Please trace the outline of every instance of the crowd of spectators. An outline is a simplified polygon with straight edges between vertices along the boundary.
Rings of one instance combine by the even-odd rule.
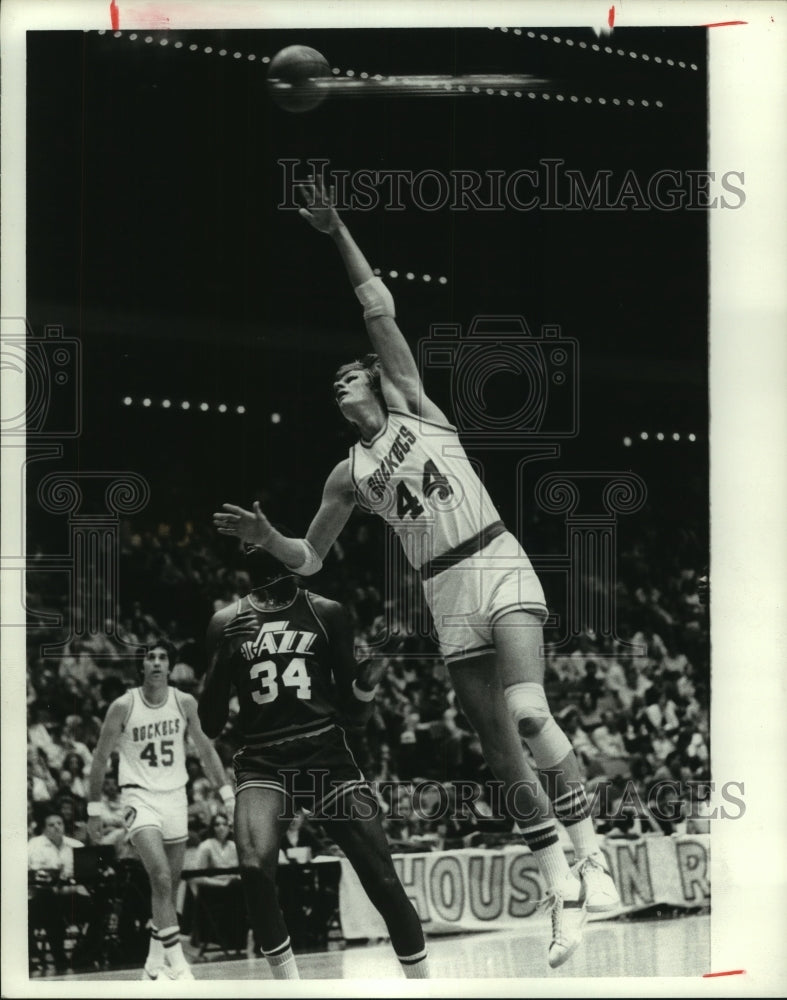
[[[615,592],[616,636],[600,636],[590,631],[572,637],[548,628],[545,685],[552,709],[574,746],[590,790],[595,793],[600,828],[623,835],[641,830],[670,832],[702,827],[686,810],[693,783],[709,779],[709,629],[706,609],[698,592],[699,559],[690,545],[679,546],[665,565],[661,540],[645,533],[621,551]],[[48,813],[59,813],[69,837],[85,842],[86,784],[103,715],[113,699],[138,681],[136,652],[150,639],[165,633],[179,651],[171,682],[198,696],[205,669],[202,637],[210,614],[248,592],[249,582],[236,546],[205,528],[188,523],[144,527],[122,524],[120,561],[121,599],[116,620],[107,620],[104,633],[63,641],[63,634],[42,621],[65,610],[57,576],[33,570],[28,574],[30,619],[27,678],[28,835],[38,834]],[[405,637],[390,655],[368,727],[353,736],[366,773],[375,782],[389,837],[398,848],[464,843],[488,830],[504,833],[512,828],[510,817],[498,815],[489,789],[492,779],[428,629],[428,617],[414,574],[404,573],[396,595],[386,594],[380,558],[384,527],[376,519],[357,517],[345,531],[314,586],[351,609],[360,646],[369,648],[390,628]],[[189,761],[189,828],[194,849],[207,837],[221,805],[194,756]],[[120,857],[132,851],[124,837],[116,777],[109,772],[103,790],[104,843],[114,845]],[[486,788],[473,815],[445,817],[445,806],[457,781],[475,781]],[[678,805],[666,819],[654,805],[652,790],[664,781],[678,783]],[[231,758],[239,743],[233,712],[216,746],[231,779]],[[423,781],[440,782],[446,795],[413,794]],[[331,850],[317,832],[313,851]]]

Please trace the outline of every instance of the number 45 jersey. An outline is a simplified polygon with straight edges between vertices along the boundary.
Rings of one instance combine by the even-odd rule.
[[[400,539],[408,560],[418,570],[429,560],[447,553],[498,520],[500,516],[462,447],[454,426],[434,423],[396,409],[389,409],[386,425],[371,442],[359,441],[350,450],[350,468],[358,502],[363,509],[380,515],[390,524]]]
[[[161,705],[152,705],[145,700],[142,687],[130,689],[130,710],[126,718],[118,744],[119,756],[118,783],[120,787],[140,787],[155,791],[172,791],[186,785],[188,778],[185,762],[186,717],[180,705],[177,688],[168,688],[167,697]]]
[[[239,704],[239,727],[245,740],[263,739],[267,742],[307,735],[333,724],[337,718],[337,696],[333,672],[336,655],[329,638],[328,625],[317,613],[314,596],[299,588],[290,605],[268,611],[248,595],[237,602],[235,614],[224,627],[222,640],[223,654],[229,662]]]

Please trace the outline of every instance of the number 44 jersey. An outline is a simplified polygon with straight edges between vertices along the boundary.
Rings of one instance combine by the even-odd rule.
[[[395,409],[389,409],[386,425],[372,441],[356,443],[350,450],[350,468],[358,502],[363,509],[380,515],[390,524],[400,539],[408,560],[418,570],[427,561],[450,551],[498,520],[500,516],[465,452],[454,427],[431,422]]]
[[[339,651],[331,640],[330,603],[299,588],[291,603],[270,611],[256,602],[252,594],[237,601],[235,614],[224,626],[222,639],[223,655],[229,662],[239,705],[239,727],[246,741],[263,739],[267,742],[307,735],[337,721],[337,696],[333,670]],[[318,614],[316,601],[322,613]]]

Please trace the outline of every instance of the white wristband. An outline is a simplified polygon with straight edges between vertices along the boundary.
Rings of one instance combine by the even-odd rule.
[[[228,783],[219,788],[219,794],[225,804],[234,799],[235,798],[234,791],[231,785]]]
[[[323,564],[321,559],[311,544],[305,539],[296,539],[302,547],[304,560],[300,565],[296,566],[289,564],[285,564],[287,569],[302,576],[307,576],[315,574],[321,569]]]
[[[364,309],[364,319],[385,316],[395,318],[395,306],[393,296],[381,279],[375,276],[355,287],[354,291]]]
[[[100,802],[96,801],[89,801],[87,804],[87,817],[96,817],[102,815],[102,806]]]
[[[352,684],[353,693],[357,700],[364,702],[370,702],[374,699],[378,689],[378,684],[371,691],[359,688],[355,679]]]

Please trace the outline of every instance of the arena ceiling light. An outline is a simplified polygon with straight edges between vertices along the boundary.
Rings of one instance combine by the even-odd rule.
[[[682,440],[686,440],[690,442],[697,442],[697,435],[693,432],[687,434],[675,431],[670,434],[669,438],[676,443]],[[663,442],[667,440],[668,436],[666,433],[659,431],[653,435],[653,438],[659,442]],[[643,441],[647,441],[651,438],[651,434],[647,431],[641,431],[638,438]],[[622,438],[622,442],[624,446],[629,447],[632,445],[633,438],[627,435]]]
[[[207,412],[214,410],[219,413],[227,413],[231,407],[226,403],[213,404],[203,400],[197,404],[189,400],[182,400],[179,405],[180,410],[187,411],[193,407],[198,408],[200,412]],[[172,409],[174,404],[170,398],[166,397],[158,401],[148,396],[137,398],[136,403],[146,409],[155,405],[167,410]],[[133,396],[127,395],[121,398],[122,405],[129,407],[134,406],[135,402]],[[246,407],[242,404],[237,404],[233,408],[236,413],[243,415],[246,411]]]

